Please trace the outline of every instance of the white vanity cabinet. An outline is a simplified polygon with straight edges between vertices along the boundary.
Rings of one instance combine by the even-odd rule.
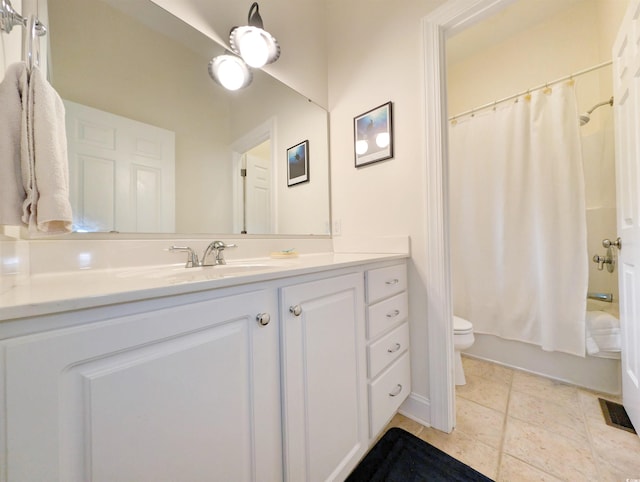
[[[364,298],[362,272],[286,287],[281,290],[284,440],[285,480],[292,482],[305,481],[344,480],[367,450],[368,434],[366,395]]]
[[[53,313],[41,311],[30,316],[0,321],[0,482],[113,482],[214,481],[307,482],[344,480],[366,452],[370,444],[409,392],[406,268],[404,261],[365,262],[358,260],[336,268],[300,269],[296,275],[265,277],[250,281],[243,279],[219,288],[196,283],[179,285],[180,292],[164,290],[160,296],[149,290],[130,294],[131,298],[78,307],[79,298]]]
[[[13,482],[78,481],[280,481],[282,476],[280,377],[277,290],[265,290],[95,321],[86,324],[0,341],[5,379],[4,407],[6,436],[5,467],[0,479]],[[255,318],[260,313],[269,314],[270,322],[263,326]],[[91,318],[93,309],[85,314]]]
[[[375,438],[397,411],[400,406],[410,393],[410,369],[407,282],[406,263],[401,263],[390,266],[368,270],[366,274],[367,320],[367,359],[370,429],[370,438]]]

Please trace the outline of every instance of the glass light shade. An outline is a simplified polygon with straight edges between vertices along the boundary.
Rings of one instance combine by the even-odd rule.
[[[258,68],[273,62],[279,58],[280,54],[280,48],[276,39],[263,29],[253,26],[243,26],[232,29],[230,36],[230,44],[233,51],[242,57],[243,60],[251,67]]]
[[[390,136],[388,132],[383,132],[376,135],[376,145],[381,148],[385,148],[389,146],[390,142]]]
[[[365,154],[368,150],[369,146],[368,147],[368,142],[365,140],[360,140],[356,142],[355,147],[356,153],[359,155]]]
[[[211,60],[209,64],[209,73],[214,80],[225,88],[232,91],[243,88],[250,84],[252,80],[252,75],[246,64],[240,58],[233,55],[224,54],[216,57]]]

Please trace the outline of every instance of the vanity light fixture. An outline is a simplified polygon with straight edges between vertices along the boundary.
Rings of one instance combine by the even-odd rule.
[[[230,44],[233,51],[242,57],[243,60],[251,67],[258,68],[276,61],[280,55],[280,47],[276,39],[269,33],[263,29],[263,22],[259,12],[259,6],[257,2],[254,2],[249,10],[248,19],[248,25],[245,26],[233,27],[230,33]]]
[[[253,75],[245,62],[239,57],[230,53],[226,53],[213,58],[209,63],[208,69],[211,77],[220,85],[229,90],[234,91],[248,86],[252,81]]]

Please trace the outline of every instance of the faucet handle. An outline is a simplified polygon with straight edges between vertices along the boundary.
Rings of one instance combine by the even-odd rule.
[[[235,244],[227,244],[222,241],[215,241],[211,244],[213,244],[213,248],[218,250],[222,250],[226,248],[230,248],[237,247],[237,245]]]
[[[200,263],[197,255],[193,249],[189,247],[183,246],[185,247],[177,246],[170,246],[168,251],[174,251],[187,252],[188,256],[185,268],[195,267],[200,266]]]

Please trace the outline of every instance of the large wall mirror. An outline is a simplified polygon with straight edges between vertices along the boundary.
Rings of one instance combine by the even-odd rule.
[[[66,104],[74,230],[81,232],[160,233],[196,234],[201,233],[234,234],[329,235],[329,186],[328,117],[326,111],[264,72],[255,70],[252,84],[240,91],[228,92],[210,79],[206,66],[211,58],[224,52],[224,48],[148,0],[56,0],[49,3],[50,79]],[[287,149],[308,140],[308,182],[288,186]]]

